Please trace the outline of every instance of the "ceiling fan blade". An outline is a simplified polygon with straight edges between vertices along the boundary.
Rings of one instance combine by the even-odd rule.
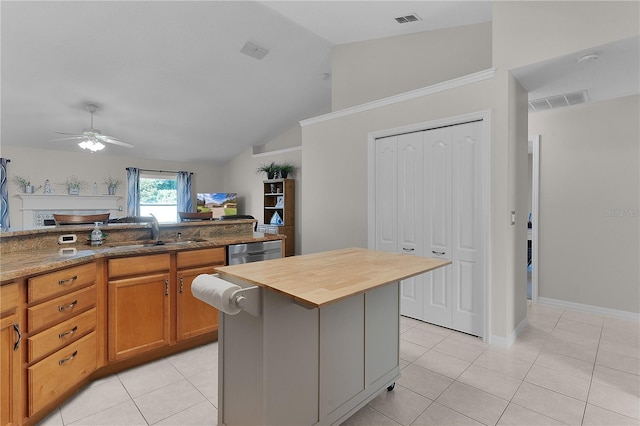
[[[76,133],[60,132],[55,132],[56,134],[67,135],[82,136],[82,134],[80,133]]]
[[[108,136],[101,138],[100,139],[105,142],[125,147],[131,148],[135,147],[133,145],[123,142]]]
[[[84,139],[84,136],[72,136],[74,137],[70,137],[55,139],[49,141],[58,141],[71,140],[75,140]]]

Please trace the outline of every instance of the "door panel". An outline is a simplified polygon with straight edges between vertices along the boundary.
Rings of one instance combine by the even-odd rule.
[[[484,313],[484,277],[481,241],[482,213],[480,209],[480,203],[484,195],[482,181],[483,176],[481,151],[482,122],[475,122],[452,127],[453,147],[453,186],[455,190],[453,196],[453,216],[457,222],[453,229],[453,282],[456,283],[452,286],[454,305],[452,316],[452,327],[474,335],[482,335]]]
[[[426,224],[425,235],[425,256],[450,260],[452,239],[451,202],[452,185],[451,172],[451,163],[452,149],[450,128],[443,128],[424,132],[425,148],[424,156],[425,172],[424,220]],[[428,322],[451,328],[452,297],[451,286],[452,271],[450,265],[433,271],[425,275],[424,308],[423,319]]]
[[[394,252],[398,252],[397,197],[397,136],[376,140],[376,198],[375,202],[376,214],[376,249],[381,251]]]

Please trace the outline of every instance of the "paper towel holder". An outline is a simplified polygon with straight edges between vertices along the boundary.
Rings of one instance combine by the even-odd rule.
[[[261,313],[260,292],[260,287],[256,286],[252,286],[250,287],[242,288],[233,292],[230,298],[237,307],[256,317],[259,317]]]

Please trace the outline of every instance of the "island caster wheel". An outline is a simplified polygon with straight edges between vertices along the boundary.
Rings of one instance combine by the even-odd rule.
[[[392,391],[395,387],[395,382],[387,387],[387,391]]]

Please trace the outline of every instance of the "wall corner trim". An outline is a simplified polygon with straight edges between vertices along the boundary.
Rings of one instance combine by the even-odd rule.
[[[518,325],[511,334],[511,335],[506,338],[501,336],[491,335],[491,339],[488,343],[496,347],[507,349],[516,342],[519,336],[528,324],[528,320],[526,316]]]
[[[302,127],[327,121],[337,118],[346,116],[393,104],[429,95],[463,86],[485,80],[493,78],[496,72],[495,68],[488,69],[418,89],[369,102],[308,119],[299,122]]]

